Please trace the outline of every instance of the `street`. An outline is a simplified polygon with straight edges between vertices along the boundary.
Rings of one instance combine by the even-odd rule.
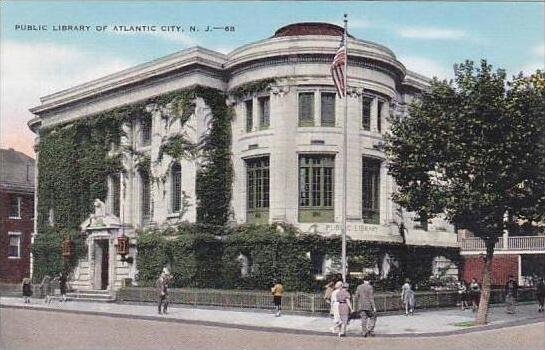
[[[367,349],[454,349],[510,349],[541,350],[545,348],[545,324],[542,322],[534,324],[458,335],[437,337],[371,338],[349,337],[340,339],[334,336],[284,334],[275,332],[252,331],[236,329],[154,321],[137,320],[100,316],[71,314],[54,312],[0,308],[0,348],[5,350],[20,349],[129,349],[133,350],[144,349],[318,349],[355,349],[363,346]]]

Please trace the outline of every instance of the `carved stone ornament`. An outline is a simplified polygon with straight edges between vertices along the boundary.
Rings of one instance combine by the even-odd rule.
[[[280,95],[281,97],[288,93],[290,90],[289,86],[271,86],[271,90],[272,94],[276,95]]]
[[[94,229],[102,229],[112,227],[120,227],[121,225],[120,219],[114,215],[106,212],[106,204],[99,199],[95,199],[94,204],[95,211],[81,224],[81,230],[84,231]]]

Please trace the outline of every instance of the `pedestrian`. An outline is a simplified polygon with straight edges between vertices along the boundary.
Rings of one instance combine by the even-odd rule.
[[[51,301],[51,278],[49,275],[45,275],[43,278],[39,288],[40,288],[42,296],[44,297],[44,303],[50,303]]]
[[[158,314],[167,314],[168,302],[169,304],[168,295],[168,288],[171,278],[170,274],[167,268],[164,268],[163,271],[157,280],[155,285],[157,294],[158,302]]]
[[[333,293],[334,289],[334,283],[335,282],[331,281],[323,288],[325,288],[324,293],[324,299],[326,303],[331,304],[331,294]]]
[[[24,303],[30,303],[31,299],[30,299],[33,293],[33,290],[30,278],[23,278],[22,283],[22,294],[24,299]]]
[[[273,302],[276,312],[275,316],[277,317],[281,316],[281,312],[282,298],[284,292],[284,288],[282,284],[280,279],[277,279],[273,287],[271,288],[271,292],[273,296]]]
[[[356,296],[358,299],[359,309],[361,316],[362,336],[365,337],[370,336],[374,336],[374,330],[377,318],[376,307],[374,299],[374,291],[372,286],[370,283],[370,278],[367,274],[363,279],[363,283],[358,286],[356,292]]]
[[[346,329],[349,319],[350,314],[352,311],[352,307],[350,299],[350,295],[348,291],[348,284],[343,282],[341,289],[338,290],[336,297],[338,303],[339,323],[339,327],[338,336],[342,337],[346,335]]]
[[[477,281],[476,278],[473,278],[471,283],[469,287],[471,302],[472,300],[472,311],[475,312],[478,310],[480,301],[480,295],[481,291],[480,290],[480,286]]]
[[[536,295],[538,302],[538,312],[544,312],[545,291],[545,280],[542,276],[539,281],[536,287]]]
[[[334,315],[333,316],[333,318],[334,326],[330,329],[334,333],[338,333],[340,330],[341,320],[339,312],[338,292],[339,293],[340,292],[343,282],[339,281],[334,284],[334,289],[331,295],[331,301],[330,314]]]
[[[513,275],[509,275],[509,279],[505,286],[505,296],[506,306],[507,304],[506,312],[510,314],[514,314],[516,311],[516,303],[518,296],[518,284],[515,280]]]
[[[468,301],[468,290],[467,283],[464,281],[459,281],[457,286],[458,290],[459,300],[461,308],[462,312],[463,311],[467,308],[469,308]]]
[[[411,287],[410,281],[411,280],[407,278],[405,283],[402,287],[401,298],[403,304],[405,308],[405,314],[406,316],[415,314],[414,313],[415,301],[415,296],[414,292]]]
[[[59,278],[59,287],[61,295],[61,301],[67,302],[66,292],[67,294],[67,286],[68,280],[66,272],[64,272],[64,271],[60,273]]]

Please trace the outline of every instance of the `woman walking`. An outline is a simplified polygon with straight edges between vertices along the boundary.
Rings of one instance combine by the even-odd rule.
[[[22,282],[22,294],[24,299],[24,303],[30,303],[30,299],[33,293],[32,286],[30,278],[24,278]]]
[[[470,291],[470,294],[472,302],[472,311],[475,312],[478,310],[480,301],[480,286],[475,278],[473,278],[471,283],[469,287]]]
[[[340,326],[341,322],[339,311],[338,293],[339,293],[342,287],[342,283],[343,282],[339,281],[334,284],[334,289],[331,295],[331,305],[330,312],[333,316],[333,318],[334,326],[330,329],[334,333],[338,333],[339,331]]]
[[[66,302],[67,298],[66,299],[67,288],[67,284],[68,280],[67,275],[65,272],[61,272],[59,276],[59,287],[61,295],[61,301],[62,301]]]
[[[349,319],[350,314],[352,311],[352,307],[350,299],[350,295],[348,291],[348,283],[343,283],[341,289],[337,292],[336,298],[338,303],[339,323],[339,329],[338,336],[343,338],[346,334],[346,329]]]
[[[536,295],[538,302],[538,312],[544,312],[545,291],[545,282],[543,276],[538,283],[536,287]]]
[[[44,303],[50,303],[51,301],[51,278],[49,275],[45,275],[42,280],[40,287],[41,293],[44,297]]]
[[[406,279],[406,282],[402,287],[401,299],[405,307],[405,314],[406,316],[413,315],[414,313],[415,301],[415,296],[410,284],[410,279]]]
[[[271,289],[271,290],[273,297],[273,303],[275,307],[276,311],[276,317],[282,316],[281,315],[281,311],[282,297],[284,292],[284,288],[282,284],[280,279],[278,279],[275,284]]]

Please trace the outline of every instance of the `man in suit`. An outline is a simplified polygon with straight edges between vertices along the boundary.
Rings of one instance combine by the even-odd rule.
[[[376,322],[377,317],[376,314],[376,308],[374,300],[374,293],[372,285],[370,284],[370,280],[369,276],[365,276],[363,283],[358,286],[356,292],[356,298],[358,299],[362,325],[362,333],[363,337],[374,336],[374,329]]]

